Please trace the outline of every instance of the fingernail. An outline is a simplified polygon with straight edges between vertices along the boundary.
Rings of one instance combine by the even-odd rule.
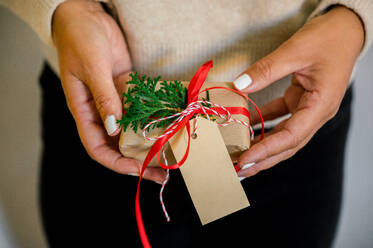
[[[245,178],[247,178],[243,176],[245,175],[243,175],[244,172],[242,171],[253,166],[254,164],[255,166],[255,162],[251,162],[253,163],[250,163],[243,165],[240,171],[238,171],[237,175],[238,175],[241,181]],[[244,177],[242,180],[241,178],[243,177]]]
[[[247,178],[245,177],[238,177],[240,181],[241,181]]]
[[[247,74],[246,73],[244,74],[239,77],[235,79],[233,83],[235,87],[239,90],[241,90],[247,88],[252,82],[252,81],[251,77]]]
[[[113,134],[118,128],[118,126],[116,122],[116,119],[114,115],[108,115],[105,120],[105,126],[106,130],[109,135]]]
[[[251,162],[253,163],[249,163],[242,166],[241,170],[244,170],[256,164],[254,163],[256,162]]]

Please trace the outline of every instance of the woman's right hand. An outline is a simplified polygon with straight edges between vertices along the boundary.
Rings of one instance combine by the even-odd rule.
[[[136,160],[123,157],[118,149],[118,135],[120,130],[115,120],[122,118],[122,106],[120,95],[125,82],[131,69],[131,62],[124,38],[118,25],[115,21],[102,7],[98,2],[86,0],[69,0],[59,5],[55,11],[53,18],[53,37],[58,53],[61,79],[68,106],[75,120],[81,141],[91,158],[110,169],[122,174],[139,174],[142,164]],[[165,172],[160,168],[147,168],[144,174],[144,178],[160,183],[165,179]]]

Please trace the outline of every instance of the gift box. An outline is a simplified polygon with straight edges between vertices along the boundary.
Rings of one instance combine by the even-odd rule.
[[[154,79],[138,78],[137,73],[131,75],[132,79],[126,85],[124,96],[124,116],[119,122],[123,128],[120,138],[119,147],[122,154],[126,157],[137,159],[143,163],[140,173],[135,202],[136,219],[141,240],[144,247],[150,247],[141,214],[140,201],[140,186],[143,174],[148,166],[161,166],[167,173],[160,190],[160,202],[167,221],[171,221],[163,200],[163,190],[169,179],[171,169],[179,169],[202,224],[204,225],[247,207],[250,205],[236,172],[239,168],[233,166],[241,154],[249,148],[253,132],[249,121],[248,100],[253,105],[261,118],[262,130],[261,139],[264,135],[264,123],[258,107],[248,96],[234,89],[233,83],[206,83],[205,80],[212,65],[212,61],[208,61],[198,69],[190,82],[165,82],[159,83],[160,77]]]
[[[248,127],[235,123],[224,126],[219,126],[219,130],[222,136],[227,149],[232,161],[236,162],[241,154],[250,147],[250,132]],[[126,132],[122,130],[119,143],[120,152],[126,157],[136,159],[143,162],[149,151],[155,141],[145,139],[141,130],[140,127],[136,133],[130,128],[126,128]],[[209,91],[210,102],[226,107],[241,107],[248,108],[248,103],[246,99],[239,95],[229,91],[217,89]],[[232,82],[205,82],[200,90],[216,86],[234,89]],[[170,164],[176,163],[174,156],[170,148],[168,142],[165,146],[165,150],[167,159]],[[153,137],[161,135],[165,130],[165,128],[157,128],[151,129],[147,132],[147,137]],[[237,115],[233,114],[232,118],[248,123],[249,123],[249,118],[244,115]],[[155,156],[151,161],[148,166],[158,166],[158,162]],[[199,95],[199,99],[206,98],[206,95],[203,93]],[[217,122],[223,122],[222,118],[216,117]],[[187,87],[190,82],[182,82],[183,85]],[[125,91],[132,86],[126,84]]]

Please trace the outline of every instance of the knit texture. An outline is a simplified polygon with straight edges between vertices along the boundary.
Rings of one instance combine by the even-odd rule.
[[[364,26],[365,36],[365,41],[364,46],[360,55],[361,58],[366,52],[371,45],[373,40],[373,0],[322,0],[321,2],[309,17],[312,18],[319,15],[324,13],[330,6],[337,5],[342,5],[352,10],[360,17],[362,21]]]
[[[125,33],[131,55],[134,70],[152,76],[162,75],[165,80],[189,80],[201,64],[210,59],[214,60],[214,67],[209,74],[207,81],[233,81],[237,75],[246,69],[255,62],[273,51],[299,29],[310,18],[324,12],[327,7],[336,3],[331,1],[306,0],[300,1],[287,0],[235,1],[224,0],[216,1],[204,1],[192,0],[183,5],[173,0],[149,1],[112,0],[119,15],[119,19]],[[283,95],[290,82],[290,77],[286,77],[272,84],[259,92],[250,95],[259,106]],[[358,13],[363,12],[367,16],[372,11],[371,1],[364,1],[353,10]],[[349,7],[353,1],[339,0],[338,4],[345,4]],[[369,34],[367,35],[365,48],[371,43]],[[366,29],[367,34],[371,29]],[[365,25],[373,25],[369,23]]]
[[[373,39],[373,0],[272,0],[250,1],[241,0],[233,1],[229,0],[209,1],[191,0],[186,3],[173,0],[147,1],[143,0],[106,0],[109,6],[123,29],[135,70],[153,77],[160,75],[167,80],[190,80],[194,73],[200,65],[210,59],[214,60],[214,67],[206,81],[233,81],[237,75],[246,69],[255,62],[273,51],[299,29],[308,20],[323,13],[331,6],[338,4],[346,6],[357,13],[363,22],[365,31],[365,43],[361,54],[365,53]],[[51,23],[54,10],[64,0],[37,0],[33,1],[19,0],[0,0],[0,3],[4,3],[33,27],[40,37],[49,46],[45,48],[47,59],[58,74],[58,65],[57,56],[51,36]],[[282,95],[290,82],[290,77],[286,77],[273,84],[257,93],[250,96],[260,105]]]
[[[37,33],[41,40],[48,45],[54,47],[54,43],[52,37],[52,20],[53,14],[58,5],[66,0],[0,0],[0,4],[4,5],[10,9],[17,15],[22,18],[25,22],[29,24],[33,30]],[[108,0],[99,0],[105,2]]]

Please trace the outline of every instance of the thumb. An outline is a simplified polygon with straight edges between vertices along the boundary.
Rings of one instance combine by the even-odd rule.
[[[299,63],[299,55],[293,52],[293,47],[289,44],[285,43],[273,52],[256,62],[245,71],[236,78],[233,83],[236,89],[241,91],[245,93],[250,93],[258,91],[266,87],[276,81],[290,74],[298,69],[297,67]]]
[[[122,105],[120,97],[114,83],[111,73],[101,73],[96,74],[94,78],[91,78],[90,82],[87,84],[89,88],[94,99],[95,104],[103,122],[108,135],[113,136],[117,135],[119,132],[119,126],[117,122],[122,116]]]

